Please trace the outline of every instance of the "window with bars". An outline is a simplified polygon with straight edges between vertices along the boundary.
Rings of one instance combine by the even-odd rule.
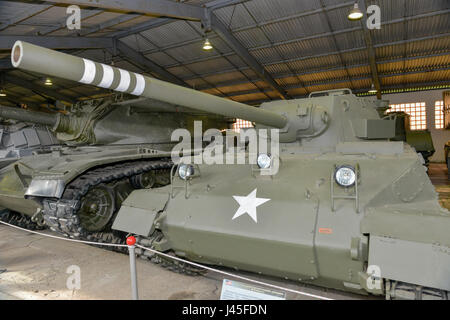
[[[426,107],[425,102],[418,102],[416,103],[392,104],[387,112],[387,113],[394,112],[399,112],[399,111],[407,113],[410,117],[410,130],[424,130],[427,128],[426,119]]]
[[[252,122],[245,120],[240,119],[236,119],[236,121],[237,122],[233,123],[233,129],[234,131],[239,133],[241,128],[252,128],[253,126]]]
[[[440,101],[436,101],[435,104],[435,128],[438,129],[443,129],[444,127],[444,117],[443,102],[442,100]]]

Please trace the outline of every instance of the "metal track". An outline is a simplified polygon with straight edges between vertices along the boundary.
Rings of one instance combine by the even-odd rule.
[[[385,285],[385,296],[386,300],[447,300],[450,298],[450,294],[448,291],[435,289],[416,285],[397,281],[386,280]]]
[[[147,172],[153,171],[157,174],[169,170],[172,166],[171,161],[164,160],[138,161],[119,164],[94,169],[83,174],[68,185],[61,200],[43,199],[43,217],[47,225],[53,230],[68,237],[102,243],[109,243],[124,244],[127,235],[122,232],[115,231],[111,229],[112,220],[103,231],[95,232],[90,232],[84,229],[78,216],[82,198],[97,186],[109,184],[126,180]],[[385,291],[386,299],[416,299],[420,300],[431,299],[447,300],[449,296],[448,292],[390,280],[385,280]],[[180,262],[137,248],[136,252],[137,256],[150,261],[174,272],[190,275],[202,275],[206,270]],[[39,227],[36,223],[32,222],[30,218],[16,213],[5,210],[0,212],[0,219],[7,222],[29,229]],[[154,242],[158,242],[164,235],[157,229],[150,237],[137,236],[137,244],[151,248]],[[109,247],[97,246],[119,252],[127,252],[127,247]]]
[[[95,187],[128,179],[136,175],[151,171],[167,170],[171,168],[171,163],[167,160],[160,160],[156,161],[140,161],[117,164],[103,167],[91,170],[80,176],[69,184],[67,186],[61,199],[57,200],[47,199],[43,199],[43,216],[46,223],[51,229],[68,237],[90,240],[93,241],[93,235],[99,232],[92,233],[84,229],[77,213],[80,208],[82,199],[91,190]]]
[[[5,209],[0,211],[0,220],[5,222],[25,229],[32,230],[41,230],[45,229],[45,226],[41,226],[34,222],[32,220],[30,217],[16,212],[11,211],[7,209]]]
[[[178,261],[158,255],[140,248],[136,248],[135,251],[138,256],[144,259],[148,259],[153,263],[158,265],[171,271],[178,273],[186,274],[191,276],[195,276],[205,274],[207,270],[182,262]],[[164,236],[161,231],[155,230],[150,237],[146,237],[138,236],[136,239],[137,244],[146,247],[155,249],[152,244],[161,240]]]
[[[62,198],[58,200],[46,199],[43,200],[43,217],[46,224],[53,230],[67,237],[90,241],[108,243],[125,244],[126,234],[122,232],[112,230],[111,227],[115,214],[108,225],[103,231],[93,232],[89,232],[83,227],[78,214],[81,204],[82,198],[88,194],[90,190],[98,186],[126,180],[151,171],[155,172],[155,174],[168,172],[173,164],[167,159],[143,161],[130,162],[97,168],[87,172],[76,179],[67,186]],[[139,249],[135,251],[139,257],[150,260],[152,262],[177,273],[182,273],[190,275],[197,275],[203,273],[203,269],[195,268],[189,265],[163,258],[156,255],[148,255],[148,253]],[[153,242],[154,238],[162,235],[156,233],[148,238],[138,237],[138,244],[147,244]],[[106,247],[106,249],[121,252],[127,252],[127,249],[122,247]],[[161,185],[167,184],[169,181],[158,183]],[[122,195],[124,199],[127,195]]]

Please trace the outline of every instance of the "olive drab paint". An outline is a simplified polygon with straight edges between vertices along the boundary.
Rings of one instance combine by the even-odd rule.
[[[110,66],[113,72],[113,77],[107,75],[103,70],[102,64],[28,43],[23,41],[16,41],[12,49],[11,60],[13,66],[17,68],[27,70],[95,86],[112,79],[109,89],[142,96],[172,104],[212,113],[234,118],[239,113],[242,119],[254,119],[252,121],[279,128],[284,128],[288,121],[284,116],[259,110],[241,103],[225,99],[187,88]],[[47,68],[50,64],[53,68]]]
[[[249,164],[218,164],[214,165],[192,164],[190,179],[182,180],[175,171],[171,185],[159,188],[134,190],[123,202],[111,228],[138,235],[142,240],[157,239],[151,242],[155,249],[176,254],[199,263],[224,266],[362,294],[384,295],[388,298],[447,298],[450,290],[450,212],[439,205],[437,194],[427,175],[422,158],[407,144],[401,141],[390,141],[395,135],[395,119],[381,119],[378,111],[386,102],[357,97],[348,88],[312,93],[308,98],[267,102],[257,108],[144,76],[145,85],[141,96],[175,106],[180,106],[209,113],[256,122],[256,129],[279,129],[280,153],[274,156],[279,157],[279,169],[275,175],[261,176],[259,167]],[[103,67],[97,63],[88,72],[83,59],[18,41],[13,48],[12,61],[14,66],[21,69],[49,74],[73,81],[85,80],[96,86],[111,81],[103,79]],[[111,88],[131,93],[139,87],[136,74],[121,75],[120,70],[114,67]],[[341,165],[352,169],[355,175],[354,184],[345,188],[336,182],[335,172]],[[47,65],[55,66],[49,71]]]
[[[437,195],[426,173],[422,158],[408,145],[402,141],[389,141],[395,134],[395,120],[382,119],[377,111],[385,103],[356,97],[347,88],[312,94],[306,99],[270,102],[262,104],[258,110],[281,114],[286,117],[288,125],[280,129],[279,171],[269,178],[258,174],[258,168],[252,165],[193,165],[199,174],[190,180],[185,191],[169,187],[134,191],[123,203],[113,228],[134,233],[140,220],[134,213],[137,208],[155,216],[151,222],[153,232],[161,232],[164,236],[162,250],[171,250],[184,257],[200,263],[218,265],[364,294],[384,295],[389,298],[411,297],[410,292],[420,292],[421,298],[444,298],[450,289],[450,233],[450,214],[439,205]],[[342,187],[335,182],[335,169],[346,164],[355,170],[356,180],[351,187]],[[256,123],[256,129],[268,127]],[[145,238],[151,234],[139,234]],[[160,204],[149,207],[148,203]]]

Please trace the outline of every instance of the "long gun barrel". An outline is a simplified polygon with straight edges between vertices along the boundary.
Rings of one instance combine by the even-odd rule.
[[[16,41],[12,49],[11,60],[14,67],[78,82],[149,98],[210,113],[252,121],[260,124],[277,128],[284,128],[288,122],[287,118],[279,114],[208,94],[128,71],[45,48],[21,41]]]
[[[4,106],[0,105],[0,118],[19,120],[20,121],[34,123],[53,127],[57,124],[58,120],[58,116],[55,114],[26,110],[18,108]]]

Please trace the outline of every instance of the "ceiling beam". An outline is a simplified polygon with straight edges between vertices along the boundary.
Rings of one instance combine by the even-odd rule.
[[[172,19],[162,18],[155,18],[153,19],[152,19],[126,29],[126,30],[116,32],[111,35],[113,37],[118,39],[122,38],[154,28],[156,28],[167,24],[174,21]]]
[[[57,49],[75,49],[82,48],[86,49],[99,48],[109,48],[113,47],[113,39],[111,38],[82,37],[64,36],[32,36],[10,35],[0,35],[0,50],[9,50],[14,46],[15,41],[19,40],[27,42],[48,48]]]
[[[284,99],[288,99],[289,97],[285,91],[273,78],[265,69],[247,50],[231,33],[223,23],[211,12],[211,27],[236,53],[240,57],[248,64],[253,71],[271,87],[276,91],[280,98]]]
[[[189,85],[160,66],[150,60],[140,53],[131,48],[121,41],[110,38],[77,37],[45,36],[0,36],[0,49],[11,49],[16,40],[21,40],[49,48],[54,49],[92,48],[111,49],[112,52],[116,49],[124,56],[122,57],[131,63],[139,65],[143,70],[150,71],[155,73],[165,80],[181,85],[190,87]],[[10,68],[11,66],[9,59],[2,59],[0,62],[0,68]]]
[[[143,15],[137,14],[128,14],[124,15],[121,15],[117,17],[88,28],[83,28],[79,33],[80,36],[84,36],[104,30],[113,26],[115,26],[123,23],[128,22],[142,16]]]
[[[3,69],[9,69],[13,68],[11,63],[11,59],[9,58],[4,58],[6,59],[1,59],[0,62],[0,70]]]
[[[414,56],[410,56],[403,58],[399,58],[378,60],[376,63],[379,65],[398,62],[409,61],[420,59],[427,59],[435,57],[446,56],[450,56],[450,51],[446,51],[444,52],[427,54],[423,55]],[[274,74],[275,79],[282,79],[290,77],[302,76],[307,75],[316,74],[324,72],[337,71],[344,70],[344,66],[337,66],[332,68],[320,69],[311,69],[300,72],[290,73]],[[249,83],[249,80],[253,82],[263,81],[257,77],[251,77],[248,79],[231,80],[218,83],[214,83],[214,86],[209,85],[199,86],[195,88],[198,90],[204,90],[223,87],[230,86],[236,86]],[[347,65],[347,68],[350,69],[371,66],[367,63],[356,63],[358,64]],[[189,80],[198,79],[195,77],[183,78],[184,81]],[[223,73],[236,71],[236,69],[230,69],[228,70],[224,70]],[[217,72],[211,72],[211,76],[217,74]],[[202,77],[209,76],[204,74]]]
[[[161,18],[156,18],[141,23],[126,29],[126,30],[116,32],[111,35],[112,37],[120,39],[137,33],[159,27],[169,23],[173,22],[173,19]],[[218,2],[214,1],[210,3],[206,3],[204,6],[213,10],[221,8],[225,6],[246,2],[251,0],[226,0],[222,3],[221,1]]]
[[[204,4],[204,6],[213,10],[219,9],[225,7],[233,5],[235,5],[251,1],[252,0],[213,0]]]
[[[125,1],[121,0],[94,0],[96,1],[88,0],[45,0],[48,2],[59,4],[76,5],[88,7],[93,7],[125,12],[137,12],[153,16],[160,16],[181,19],[199,21],[205,19],[205,10],[200,7],[191,5],[184,3],[165,0],[129,0]]]
[[[416,82],[414,83],[407,82],[409,83],[403,83],[392,85],[385,87],[383,87],[383,92],[386,94],[392,94],[396,92],[387,92],[385,91],[401,89],[399,90],[405,89],[420,88],[425,87],[442,86],[449,87],[449,82],[447,81],[437,80],[439,81]],[[365,93],[368,91],[364,89],[359,89],[354,92],[357,93]],[[427,90],[431,90],[433,89],[429,89]]]
[[[4,90],[7,95],[6,97],[3,97],[3,99],[7,99],[8,100],[14,105],[16,105],[22,103],[26,104],[29,106],[36,108],[40,108],[39,104],[37,104],[37,103],[24,100],[24,96],[19,95],[15,93],[8,89],[4,89]],[[0,102],[2,101],[0,96]],[[38,103],[42,103],[44,102],[40,102]]]
[[[180,85],[189,87],[189,85],[157,64],[153,62],[147,58],[142,54],[136,51],[118,39],[116,42],[116,49],[123,55],[124,59],[128,61],[133,64],[138,64],[143,70],[147,70],[155,73],[162,77],[164,80],[172,82]]]
[[[60,93],[56,91],[34,83],[31,81],[22,79],[22,78],[8,74],[3,75],[5,83],[6,82],[12,83],[18,86],[23,87],[29,90],[43,94],[57,100],[65,101],[71,103],[75,103],[76,99]]]
[[[112,36],[120,38],[124,37],[140,32],[155,28],[174,21],[171,19],[165,19],[161,18],[159,19],[154,19],[151,21],[147,21],[130,28],[130,29],[118,32],[112,35]],[[265,25],[272,24],[301,17],[309,15],[318,13],[322,11],[321,9],[309,11],[294,15],[259,23],[246,26],[232,30],[232,32],[236,32],[243,31]],[[226,5],[230,5],[242,3],[247,2],[247,0],[237,1],[228,1],[224,0],[224,3],[220,5],[214,1],[204,4],[204,6],[213,11]],[[344,7],[353,6],[354,0],[349,2],[343,3],[336,5],[327,6],[325,10],[333,10],[338,9]]]
[[[383,94],[393,94],[397,92],[386,92],[392,90],[400,90],[418,88],[438,86],[444,86],[449,87],[448,81],[435,81],[433,82],[427,82],[407,83],[403,83],[395,85],[387,86],[383,88]],[[250,105],[257,106],[265,102],[270,101],[267,99],[259,100],[238,101]],[[367,90],[368,89],[364,88],[356,89],[351,91],[355,94],[363,93],[367,94]],[[308,94],[304,95],[297,95],[293,96],[293,99],[304,98],[308,96]],[[431,87],[425,90],[433,90]],[[439,87],[435,89],[440,89]],[[404,91],[399,91],[402,92]],[[371,95],[366,95],[369,96]]]
[[[414,74],[419,74],[438,71],[449,70],[450,65],[444,65],[431,68],[412,70],[404,72],[386,73],[381,73],[379,78],[387,78],[400,76]],[[305,89],[305,87],[311,87],[325,85],[329,85],[341,83],[349,82],[348,77],[340,77],[342,78],[329,79],[325,81],[315,81],[304,83],[304,87],[295,84],[286,86],[286,90],[301,89]],[[227,96],[232,97],[248,94],[252,94],[261,93],[260,90],[253,89],[251,90],[231,92],[227,93]],[[371,74],[366,74],[368,75],[363,75],[353,78],[353,80],[371,80]],[[270,89],[266,89],[263,91],[268,92],[273,91]]]
[[[401,45],[418,41],[421,41],[437,39],[448,37],[450,36],[450,33],[441,33],[435,35],[412,39],[395,41],[387,43],[382,43],[374,45],[374,48],[379,48],[388,46]],[[279,60],[271,62],[266,63],[265,67],[275,65],[282,63],[288,63],[302,61],[315,58],[319,58],[327,56],[336,55],[340,52],[335,51],[334,52],[316,53],[306,56],[301,56],[294,58]],[[187,65],[204,61],[207,61],[213,58],[218,58],[221,56],[217,55],[217,56],[199,59],[195,59],[186,61],[182,64],[176,63],[169,65],[163,66],[167,69],[184,65]],[[232,69],[221,71],[215,71],[210,73],[205,75],[210,75],[225,72],[241,71],[249,69],[248,67],[242,67],[238,69]],[[366,46],[348,49],[342,50],[341,49],[340,53],[348,53],[366,50]],[[191,77],[187,78],[184,78],[184,80],[188,80],[195,79],[195,77]],[[229,56],[233,54],[227,53],[221,55],[225,56]],[[448,50],[446,48],[442,50]],[[205,74],[200,75],[204,76]]]
[[[293,39],[275,42],[268,44],[248,48],[248,52],[284,45],[322,38],[330,37],[333,35],[330,31],[329,32],[321,33],[297,38]],[[450,13],[450,10],[444,10],[408,17],[405,19],[397,19],[386,21],[382,23],[383,26],[398,23],[406,20],[408,21],[423,18],[446,14]],[[152,49],[144,51],[144,55],[176,48],[195,43],[200,43],[202,39],[194,39],[162,47],[161,50]],[[361,26],[333,31],[334,35],[350,33],[361,30]],[[221,55],[213,55],[205,58],[195,59],[182,63],[185,64],[206,61],[221,57]],[[348,52],[360,50],[353,48],[349,50],[341,50],[341,52]],[[222,56],[228,56],[234,54],[232,51],[222,54]],[[438,37],[448,36],[450,33],[442,34],[436,33]],[[182,64],[173,64],[164,67],[171,68]],[[269,65],[276,64],[271,62],[265,65]],[[238,28],[231,31],[233,32],[237,32]],[[214,39],[216,37],[212,36],[210,40]],[[290,61],[295,61],[295,59],[290,59]],[[420,40],[426,40],[425,38]]]
[[[264,68],[231,33],[223,23],[210,11],[206,8],[190,5],[178,2],[163,0],[154,0],[150,1],[138,0],[130,0],[125,2],[120,0],[97,0],[94,2],[91,0],[50,0],[50,2],[68,4],[74,4],[84,6],[100,8],[111,10],[117,10],[127,12],[136,12],[161,17],[161,16],[181,19],[199,21],[209,21],[212,29],[264,80],[275,90],[282,99],[288,98],[287,94],[284,90],[267,72]]]
[[[303,12],[302,13],[267,21],[248,25],[231,30],[231,33],[245,31],[259,27],[294,19],[314,14],[322,13],[324,9],[315,9],[315,10]],[[136,33],[148,30],[174,21],[170,19],[161,19],[160,24],[155,24],[147,22],[140,24],[127,31],[120,32],[112,35],[118,37],[124,37]],[[201,41],[202,40],[197,39],[182,42],[161,48],[162,52],[168,49],[176,48]],[[354,2],[349,2],[325,7],[324,10],[330,11],[344,7],[353,6]],[[290,42],[297,42],[306,40],[310,37],[312,39],[316,37],[323,37],[331,35],[331,33],[325,33],[301,38],[290,40]],[[348,32],[352,32],[360,30],[360,27],[334,31],[335,34]],[[272,44],[253,48],[252,50],[261,48],[272,47]],[[145,51],[144,54],[158,52],[159,50],[150,49],[152,50]],[[284,44],[288,44],[289,41],[284,41],[282,42],[274,43],[274,45]],[[211,35],[210,40],[219,37],[216,35]],[[217,9],[213,5],[210,10]],[[443,14],[447,12],[439,12],[439,14]],[[212,4],[208,2],[205,6]],[[241,2],[246,2],[245,0]]]
[[[331,37],[335,47],[338,53],[339,59],[341,64],[344,68],[345,72],[346,72],[348,81],[350,82],[351,86],[353,86],[351,76],[346,65],[345,60],[342,55],[340,47],[336,38],[335,32],[334,32],[329,18],[326,10],[324,9],[325,7],[323,0],[319,0],[325,19],[324,19],[328,29],[331,34]]]
[[[64,18],[60,19],[60,20],[56,25],[49,27],[43,29],[38,31],[38,35],[42,36],[47,35],[54,32],[64,28],[64,29],[67,28],[67,17],[65,16]],[[81,21],[82,21],[100,14],[104,11],[101,10],[82,10],[81,13]],[[70,30],[66,29],[70,32],[74,34],[79,34],[81,30]]]
[[[374,86],[377,91],[376,95],[377,99],[381,99],[381,82],[378,73],[377,67],[375,50],[374,50],[372,37],[369,30],[365,24],[367,17],[367,11],[366,7],[365,0],[358,0],[360,10],[364,13],[364,19],[361,19],[360,23],[364,33],[364,39],[366,44],[369,62],[370,67],[372,75],[372,79]]]
[[[20,22],[32,17],[33,16],[47,10],[53,6],[54,5],[44,5],[36,4],[32,6],[31,6],[27,9],[20,13],[19,13],[10,19],[5,23],[0,24],[0,31],[1,31]]]

